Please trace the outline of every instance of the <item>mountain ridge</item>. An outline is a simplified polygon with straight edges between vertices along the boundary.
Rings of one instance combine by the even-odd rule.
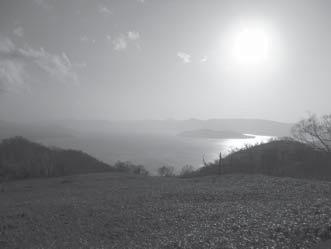
[[[251,136],[232,131],[223,131],[207,129],[200,129],[196,130],[184,131],[176,135],[184,137],[201,138],[220,139],[241,139],[254,138],[254,136]]]

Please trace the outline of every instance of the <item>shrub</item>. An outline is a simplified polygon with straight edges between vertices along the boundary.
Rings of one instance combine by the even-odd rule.
[[[184,177],[186,177],[192,175],[192,174],[194,171],[194,167],[191,165],[186,165],[182,167],[180,172],[179,176]]]
[[[158,174],[161,176],[168,177],[175,176],[174,169],[174,167],[170,166],[163,166],[158,169]]]
[[[132,163],[128,161],[125,162],[121,161],[117,161],[114,166],[116,170],[120,172],[133,174],[140,175],[149,175],[149,173],[145,168],[143,165],[137,165]]]

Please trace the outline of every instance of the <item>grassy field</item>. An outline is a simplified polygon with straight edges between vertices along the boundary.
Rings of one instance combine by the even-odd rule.
[[[240,249],[259,248],[315,248],[315,244],[331,238],[331,183],[252,175],[231,175],[195,178],[188,179],[132,176],[111,173],[95,174],[47,179],[19,181],[7,183],[4,192],[0,192],[0,248],[48,249],[55,248],[68,249],[81,248],[85,249],[110,248],[197,248],[236,248]]]

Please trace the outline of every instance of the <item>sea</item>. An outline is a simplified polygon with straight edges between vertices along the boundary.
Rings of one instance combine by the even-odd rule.
[[[188,165],[198,168],[203,166],[203,159],[207,162],[212,162],[218,159],[221,152],[223,157],[234,151],[244,147],[268,142],[276,137],[248,134],[244,134],[254,137],[242,139],[226,139],[194,138],[165,134],[135,134],[137,133],[127,134],[122,133],[120,134],[82,134],[74,136],[50,138],[39,141],[48,146],[70,149],[81,150],[102,161],[111,165],[119,161],[129,161],[133,163],[142,165],[154,175],[160,166],[173,166],[178,173],[183,166]]]

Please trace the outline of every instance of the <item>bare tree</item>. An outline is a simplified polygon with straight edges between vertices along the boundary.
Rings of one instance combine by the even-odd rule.
[[[292,130],[292,134],[295,139],[299,141],[307,144],[311,146],[316,149],[331,153],[331,115],[325,115],[319,118],[315,115],[311,115],[306,119],[304,119],[295,124]]]
[[[194,171],[194,167],[191,165],[186,165],[182,167],[179,175],[184,177],[187,176],[191,175]]]
[[[175,175],[174,171],[174,167],[170,166],[163,166],[158,169],[158,174],[161,176],[170,177]]]

